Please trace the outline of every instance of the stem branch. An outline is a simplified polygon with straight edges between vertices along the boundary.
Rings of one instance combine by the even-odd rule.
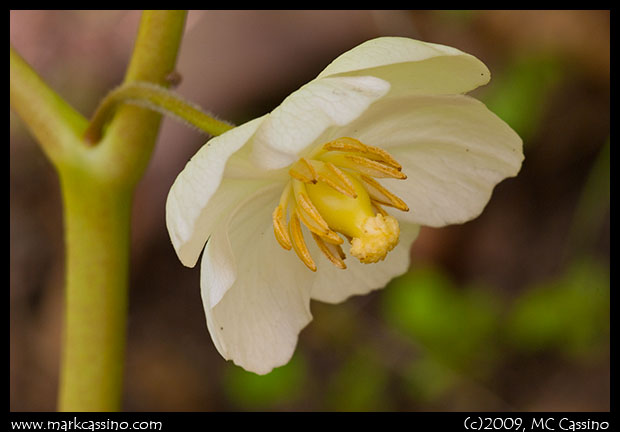
[[[26,124],[41,146],[43,150],[53,163],[57,164],[60,159],[67,156],[67,152],[71,150],[71,145],[75,145],[88,124],[86,119],[76,111],[46,84],[18,53],[10,46],[10,106]]]
[[[132,104],[144,107],[152,110],[170,114],[202,131],[214,136],[219,135],[234,127],[230,124],[216,119],[203,111],[197,106],[186,101],[176,94],[163,87],[154,84],[141,82],[130,82],[111,91],[101,103],[95,113],[84,135],[85,140],[93,145],[101,139],[102,130],[107,121],[111,118],[116,108],[121,104]]]

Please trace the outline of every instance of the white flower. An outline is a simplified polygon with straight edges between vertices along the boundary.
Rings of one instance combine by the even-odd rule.
[[[167,226],[176,252],[184,265],[193,267],[202,251],[201,291],[209,332],[221,356],[260,375],[288,362],[296,346],[298,334],[311,320],[310,299],[333,303],[383,287],[392,278],[405,272],[409,265],[409,249],[421,225],[436,227],[469,221],[480,214],[497,183],[518,173],[523,159],[522,142],[518,135],[480,102],[462,94],[488,82],[491,74],[480,60],[453,48],[398,37],[385,37],[368,41],[341,55],[315,79],[288,96],[276,110],[208,141],[180,173],[169,193],[166,210]]]

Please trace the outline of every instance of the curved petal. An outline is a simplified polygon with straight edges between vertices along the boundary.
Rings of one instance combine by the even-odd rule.
[[[399,37],[381,37],[363,43],[338,57],[319,74],[318,78],[337,76],[375,76],[391,83],[390,94],[456,94],[465,93],[487,83],[490,79],[490,71],[480,60],[455,48]]]
[[[296,161],[309,146],[329,127],[345,125],[361,115],[373,102],[386,94],[389,89],[389,83],[377,78],[360,76],[362,77],[349,77],[329,78],[312,81],[287,97],[268,117],[259,127],[252,140],[254,160],[261,167],[267,169],[276,169],[285,167]]]
[[[271,214],[277,204],[281,190],[277,187],[267,187],[247,198],[236,210],[224,228],[215,232],[208,242],[203,255],[201,273],[201,292],[209,331],[216,347],[222,356],[247,370],[260,374],[264,374],[288,362],[293,354],[299,333],[312,319],[309,308],[311,287],[314,276],[292,252],[283,250],[274,238]]]
[[[354,295],[366,294],[374,290],[382,288],[393,278],[407,272],[410,262],[410,249],[419,232],[419,226],[405,222],[400,222],[400,235],[399,244],[391,251],[383,261],[372,264],[362,264],[355,257],[349,256],[346,260],[347,269],[343,270],[336,268],[324,256],[318,263],[317,277],[312,288],[312,299],[330,303],[339,303]],[[320,252],[312,250],[313,256],[318,257]]]
[[[403,172],[409,177],[405,180],[380,180],[383,185],[405,201],[411,210],[406,213],[398,213],[398,217],[414,223],[435,227],[468,221],[478,216],[487,203],[496,184],[508,177],[515,176],[520,169],[523,159],[522,140],[506,123],[486,108],[484,104],[466,95],[398,98],[387,97],[376,103],[362,117],[346,127],[331,133],[340,134],[357,133],[356,137],[366,144],[380,146],[389,151],[403,166]]]
[[[192,158],[178,176],[170,189],[166,204],[166,223],[171,240],[179,258],[184,265],[191,267],[195,265],[207,239],[222,216],[237,202],[263,184],[237,179],[221,182],[228,159],[244,145],[263,121],[264,116],[244,124],[208,141]]]

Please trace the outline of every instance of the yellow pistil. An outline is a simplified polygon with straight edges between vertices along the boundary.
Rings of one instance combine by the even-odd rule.
[[[381,206],[386,205],[402,211],[409,211],[407,204],[390,192],[372,177],[405,179],[401,165],[383,149],[368,146],[353,138],[344,137],[327,143],[307,158],[302,158],[289,169],[290,180],[283,191],[279,204],[273,212],[274,235],[284,249],[293,249],[304,264],[314,272],[317,268],[304,241],[302,225],[310,231],[320,251],[338,268],[345,269],[345,255],[340,246],[343,242],[341,235],[345,236],[351,244],[350,253],[364,263],[380,262],[397,245],[400,231],[397,220],[386,213]],[[293,204],[288,225],[286,220],[289,204]]]

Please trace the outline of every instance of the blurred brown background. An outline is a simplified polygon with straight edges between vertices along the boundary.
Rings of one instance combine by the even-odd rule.
[[[165,197],[175,177],[206,137],[170,119],[165,119],[150,167],[136,191],[132,240],[132,266],[124,409],[135,411],[286,410],[525,410],[592,411],[610,409],[609,314],[609,249],[610,11],[190,11],[178,64],[183,79],[176,91],[222,118],[239,123],[270,111],[289,93],[317,75],[337,55],[370,38],[393,34],[453,46],[479,57],[492,71],[491,83],[473,93],[523,136],[526,160],[518,177],[500,183],[482,217],[464,225],[437,229],[424,228],[412,249],[412,270],[384,290],[337,305],[311,304],[315,320],[302,332],[293,362],[262,378],[245,372],[220,358],[207,331],[199,293],[199,268],[187,269],[178,262],[165,229]],[[55,410],[62,310],[63,255],[61,203],[57,175],[16,115],[10,115],[10,408],[16,411]],[[104,94],[121,82],[131,52],[140,14],[136,11],[10,11],[10,42],[47,82],[87,117]]]

